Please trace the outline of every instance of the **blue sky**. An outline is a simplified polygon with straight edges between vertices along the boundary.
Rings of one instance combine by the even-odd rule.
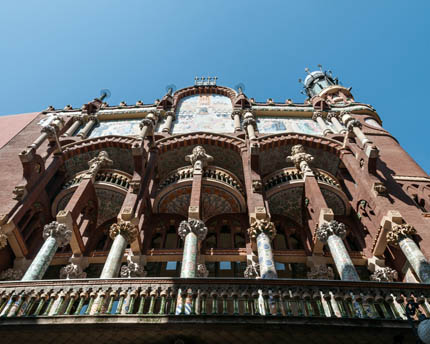
[[[148,1],[34,1],[23,1],[3,1],[0,7],[0,58],[1,64],[0,115],[40,111],[50,105],[61,108],[68,104],[79,106],[98,95],[101,88],[111,89],[110,104],[117,104],[122,100],[133,104],[139,99],[149,102],[164,95],[166,85],[173,83],[179,88],[191,85],[195,76],[219,76],[218,84],[234,87],[239,82],[246,84],[246,94],[261,101],[270,97],[278,101],[290,98],[297,102],[304,101],[297,78],[305,76],[304,67],[314,68],[319,63],[332,70],[345,86],[351,86],[356,100],[374,105],[386,127],[426,171],[430,171],[428,144],[430,121],[426,95],[428,91],[430,76],[428,62],[430,27],[428,23],[429,1],[243,1],[222,0]]]

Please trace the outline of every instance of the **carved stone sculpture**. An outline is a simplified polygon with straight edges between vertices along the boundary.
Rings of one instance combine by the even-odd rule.
[[[197,273],[196,277],[205,278],[207,278],[209,274],[209,272],[205,264],[198,264],[197,269]]]
[[[114,240],[117,235],[121,234],[126,240],[129,244],[133,242],[137,237],[138,235],[138,231],[137,227],[130,222],[123,222],[119,223],[115,223],[111,225],[109,234],[112,240]]]
[[[262,191],[262,182],[259,180],[253,180],[252,185],[253,192],[257,193],[261,193]]]
[[[4,231],[0,229],[0,249],[4,248],[5,246],[6,248],[7,242],[7,235],[3,232]]]
[[[88,174],[90,177],[95,178],[95,177],[100,169],[105,167],[109,167],[113,165],[113,162],[109,157],[108,153],[105,151],[101,151],[98,155],[98,156],[92,159],[88,162],[89,167]]]
[[[255,279],[260,277],[259,268],[259,264],[256,263],[252,261],[250,264],[249,262],[244,272],[244,277],[247,278]]]
[[[178,235],[184,240],[185,240],[186,235],[192,232],[196,235],[199,240],[204,240],[207,234],[207,228],[204,223],[203,221],[196,219],[190,219],[187,221],[183,221],[179,224],[178,231]]]
[[[395,270],[388,267],[383,267],[385,268],[380,268],[375,270],[375,272],[369,278],[373,281],[382,282],[394,282],[398,277],[398,272]]]
[[[55,221],[52,222],[44,226],[43,233],[43,238],[46,240],[48,237],[52,237],[56,240],[59,247],[63,247],[69,244],[70,241],[72,237],[72,230],[68,228],[65,224],[61,224]]]
[[[305,152],[305,150],[303,146],[299,144],[292,147],[291,151],[291,155],[286,158],[287,163],[288,162],[292,162],[295,166],[296,168],[300,169],[303,173],[311,171],[311,170],[308,164],[314,160],[313,156]]]
[[[144,266],[136,262],[133,262],[130,255],[128,255],[127,258],[127,265],[123,265],[121,268],[120,272],[120,276],[124,278],[139,277],[146,277],[147,275],[147,271],[145,271]]]
[[[313,266],[309,272],[307,274],[308,279],[329,280],[333,280],[334,278],[334,273],[332,268],[325,265],[316,265],[318,266]]]
[[[80,265],[74,263],[70,263],[60,269],[60,279],[75,279],[86,278],[87,274],[85,273]]]
[[[270,220],[264,219],[255,219],[255,221],[253,222],[248,230],[248,233],[252,239],[256,239],[257,237],[260,233],[264,233],[271,239],[275,238],[276,233],[276,229],[273,222],[268,221]]]
[[[334,220],[333,220],[329,222],[325,222],[319,226],[319,227],[316,231],[316,235],[317,239],[324,243],[327,243],[328,238],[332,235],[336,235],[340,237],[342,239],[346,236],[346,232],[345,225]]]
[[[23,276],[24,274],[22,270],[10,268],[6,270],[5,270],[0,273],[0,280],[9,281],[16,280],[20,280]]]
[[[213,161],[213,157],[207,154],[206,153],[205,149],[201,146],[197,146],[193,148],[192,154],[185,156],[185,160],[190,162],[193,167],[194,171],[194,173],[203,171],[203,169],[207,167],[209,163]]]
[[[387,243],[394,246],[398,245],[399,241],[403,239],[403,238],[410,237],[415,234],[416,234],[416,230],[415,229],[412,225],[406,224],[401,224],[399,225],[393,225],[391,230],[387,234]]]

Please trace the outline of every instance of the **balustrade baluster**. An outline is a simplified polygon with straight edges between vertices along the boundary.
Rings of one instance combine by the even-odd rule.
[[[315,316],[311,301],[311,296],[309,292],[305,291],[302,296],[304,302],[306,306],[305,308],[308,316],[312,317]]]
[[[346,292],[345,291],[344,298],[344,303],[346,306],[346,310],[348,314],[348,317],[356,318],[357,316],[356,312],[354,311],[353,304],[353,299],[350,293]]]
[[[158,294],[157,290],[153,289],[150,293],[150,303],[147,315],[153,315],[154,313],[155,301]]]
[[[218,313],[218,305],[217,294],[214,290],[212,293],[211,291],[212,303],[212,315],[217,315]]]
[[[163,289],[160,294],[161,298],[159,313],[157,314],[162,315],[166,314],[165,307],[166,309],[166,303],[167,293],[166,289]]]
[[[140,293],[140,301],[137,313],[138,315],[142,315],[144,312],[144,306],[146,298],[147,294],[148,295],[146,291],[142,290]]]
[[[34,313],[33,312],[33,316],[38,316],[42,310],[44,305],[45,305],[46,301],[49,297],[50,296],[46,293],[42,293],[39,299],[39,302],[37,307]],[[1,314],[1,310],[0,308],[0,312]]]
[[[387,310],[384,302],[385,300],[381,293],[379,291],[375,298],[375,301],[379,306],[383,314],[383,319],[391,319],[391,317]]]
[[[291,316],[293,315],[290,300],[290,294],[288,290],[287,290],[283,292],[282,295],[284,302],[285,309],[286,313],[287,316]]]
[[[27,305],[22,315],[25,316],[29,316],[32,309],[38,297],[39,296],[35,293],[32,293],[30,297],[29,303]]]
[[[424,313],[428,319],[430,316],[429,310],[426,304],[426,300],[424,296],[422,295],[421,295],[416,298],[417,303],[421,306],[421,308],[424,312]]]
[[[122,314],[122,310],[124,303],[125,298],[127,294],[126,291],[122,290],[121,290],[119,295],[119,299],[118,304],[116,309],[115,314],[120,315],[118,314]]]
[[[70,295],[69,302],[67,306],[66,311],[65,310],[64,315],[70,315],[71,310],[75,301],[77,297],[77,293],[76,292],[72,292]]]
[[[130,294],[130,301],[128,309],[127,314],[133,314],[134,310],[134,308],[135,300],[138,294],[137,290],[132,290]]]
[[[257,291],[253,291],[255,292],[252,292],[253,304],[253,309],[254,315],[262,315],[260,314],[259,305],[259,293]]]
[[[191,290],[190,288],[188,295],[189,298],[191,298],[191,308],[190,315],[195,315],[196,313],[196,300],[197,294],[195,290]]]
[[[321,293],[318,291],[320,290],[315,290],[312,295],[313,299],[315,302],[317,306],[318,312],[320,317],[324,317],[326,316],[323,305],[322,304],[321,297]]]
[[[62,306],[63,307],[65,299],[66,299],[66,294],[63,292],[61,292],[59,298],[57,307],[55,309],[54,313],[52,315],[56,316],[57,314],[58,316],[61,311]]]
[[[96,310],[95,315],[98,315],[102,313],[102,310],[104,305],[106,294],[106,292],[105,291],[101,291],[98,295],[97,299],[98,299],[96,303]]]
[[[51,311],[51,309],[57,297],[58,296],[54,293],[52,293],[49,295],[49,299],[48,306],[46,308],[45,312],[42,314],[45,316],[49,315]]]
[[[332,297],[329,291],[325,291],[323,295],[325,301],[326,301],[329,311],[329,317],[336,317],[331,301],[332,299]]]
[[[200,295],[201,297],[201,310],[200,314],[202,315],[206,315],[207,313],[206,314],[207,299],[207,295],[206,291],[202,291]]]
[[[96,299],[97,293],[93,291],[90,294],[90,298],[88,306],[84,314],[86,315],[90,314],[94,303],[95,297]]]
[[[18,313],[20,310],[26,298],[25,292],[23,291],[19,296],[17,301],[13,304],[12,308],[10,311],[11,315],[10,316],[14,317],[18,315]]]
[[[11,309],[14,304],[14,303],[18,296],[16,295],[11,295],[7,302],[6,301],[6,305],[3,315],[2,313],[2,317],[7,317]]]
[[[223,315],[228,315],[227,300],[228,295],[226,291],[223,291],[221,295],[222,299],[222,303]]]
[[[244,300],[244,315],[250,315],[249,306],[249,296],[248,291],[247,293],[246,291],[242,293],[242,297]]]
[[[79,295],[80,298],[79,303],[74,314],[75,315],[80,315],[80,313],[83,307],[87,297],[87,293],[85,292],[81,292]]]
[[[343,303],[343,298],[341,293],[340,292],[336,292],[338,293],[334,294],[334,299],[340,311],[341,317],[343,318],[347,318],[348,316],[346,312],[345,307]]]
[[[298,291],[294,291],[292,295],[297,309],[298,315],[300,317],[304,316],[305,314],[304,315],[303,303],[301,299],[300,295]]]
[[[110,298],[109,297],[109,302],[108,307],[106,311],[106,314],[111,314],[113,306],[114,301],[116,296],[116,292],[115,291],[111,291],[109,294]]]
[[[170,293],[170,308],[169,315],[174,315],[176,310],[176,306],[177,294],[175,290],[173,288]]]
[[[235,291],[234,290],[232,294],[233,302],[233,315],[239,315],[239,304],[238,293]]]

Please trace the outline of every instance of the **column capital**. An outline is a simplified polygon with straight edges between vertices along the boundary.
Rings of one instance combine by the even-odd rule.
[[[256,128],[256,120],[252,117],[245,117],[242,123],[244,127],[247,127],[248,125],[252,125],[255,130]]]
[[[57,128],[54,126],[49,124],[43,127],[42,127],[41,131],[42,135],[43,133],[47,135],[49,139],[50,138],[55,138],[57,133]]]
[[[387,237],[387,243],[393,246],[397,246],[400,241],[408,237],[410,238],[412,235],[416,234],[416,230],[415,229],[412,225],[408,224],[396,224],[398,225],[393,225],[391,229],[387,234],[386,239]]]
[[[374,273],[371,274],[370,278],[372,281],[383,282],[394,282],[398,277],[398,272],[395,270],[388,267],[385,267],[381,268],[377,268]]]
[[[309,171],[310,169],[308,163],[312,162],[315,158],[310,154],[306,153],[305,150],[304,146],[303,146],[299,144],[292,147],[291,151],[291,155],[286,157],[286,161],[288,162],[292,162],[295,166],[297,168],[303,172],[303,173]]]
[[[328,112],[327,117],[327,119],[331,120],[332,118],[336,118],[336,119],[340,117],[340,116],[339,112],[338,112],[330,111],[332,112]]]
[[[176,115],[175,111],[169,110],[170,111],[166,111],[165,114],[166,117],[171,116],[174,121],[176,117]]]
[[[331,235],[336,235],[340,237],[342,239],[344,239],[346,235],[346,228],[344,224],[333,220],[329,222],[325,222],[319,226],[315,233],[317,239],[324,243],[324,244],[327,243],[328,239]]]
[[[202,264],[198,264],[197,269],[196,277],[205,278],[207,278],[209,276],[209,272],[205,264],[201,263]]]
[[[316,121],[318,117],[324,118],[322,117],[324,117],[323,112],[319,111],[314,111],[312,117],[313,120]]]
[[[349,132],[351,133],[355,127],[356,127],[360,129],[362,128],[362,125],[360,121],[356,119],[351,119],[347,122],[346,126],[348,131]]]
[[[236,115],[240,117],[238,118],[241,118],[243,113],[245,112],[241,109],[240,110],[238,109],[234,110],[233,110],[231,115],[231,119],[235,119],[234,118]]]
[[[7,234],[3,231],[4,230],[0,228],[0,249],[1,249],[7,246],[7,238],[8,240]]]
[[[208,165],[208,163],[213,161],[213,157],[207,154],[206,153],[205,149],[201,146],[197,146],[193,148],[192,154],[188,155],[186,155],[185,160],[190,162],[193,167],[194,173],[203,171]]]
[[[192,232],[197,236],[198,240],[204,240],[207,234],[208,230],[203,221],[196,219],[190,219],[187,221],[183,221],[179,224],[178,231],[178,235],[184,240],[187,235]]]
[[[151,131],[155,126],[155,119],[151,118],[144,118],[144,120],[143,118],[139,124],[139,128],[142,129],[145,127],[149,127]]]
[[[111,225],[110,229],[109,234],[112,240],[114,240],[117,235],[121,234],[130,245],[138,236],[138,231],[137,227],[130,222],[121,222],[119,223],[115,223]]]
[[[276,236],[276,229],[274,223],[272,222],[267,219],[255,219],[251,224],[249,230],[248,228],[248,232],[249,236],[253,239],[257,238],[259,234],[263,233],[267,235],[271,240]]]
[[[60,269],[60,279],[75,279],[86,278],[87,274],[85,273],[80,265],[75,263],[70,263]]]
[[[106,151],[102,151],[97,155],[99,156],[95,157],[88,162],[89,168],[88,172],[86,176],[87,177],[95,178],[95,177],[100,169],[105,167],[109,167],[113,165],[113,162],[109,157],[108,153]]]
[[[43,233],[43,237],[45,240],[52,236],[56,241],[59,247],[63,247],[69,244],[70,241],[72,237],[72,230],[70,229],[65,225],[57,222],[58,221],[54,221],[44,226]]]

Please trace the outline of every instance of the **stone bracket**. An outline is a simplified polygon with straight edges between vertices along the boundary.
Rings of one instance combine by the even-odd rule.
[[[393,210],[387,211],[387,215],[382,218],[381,222],[380,229],[374,242],[373,251],[373,255],[377,257],[383,255],[387,245],[387,234],[391,229],[393,224],[400,224],[403,222],[403,218],[399,211]]]

